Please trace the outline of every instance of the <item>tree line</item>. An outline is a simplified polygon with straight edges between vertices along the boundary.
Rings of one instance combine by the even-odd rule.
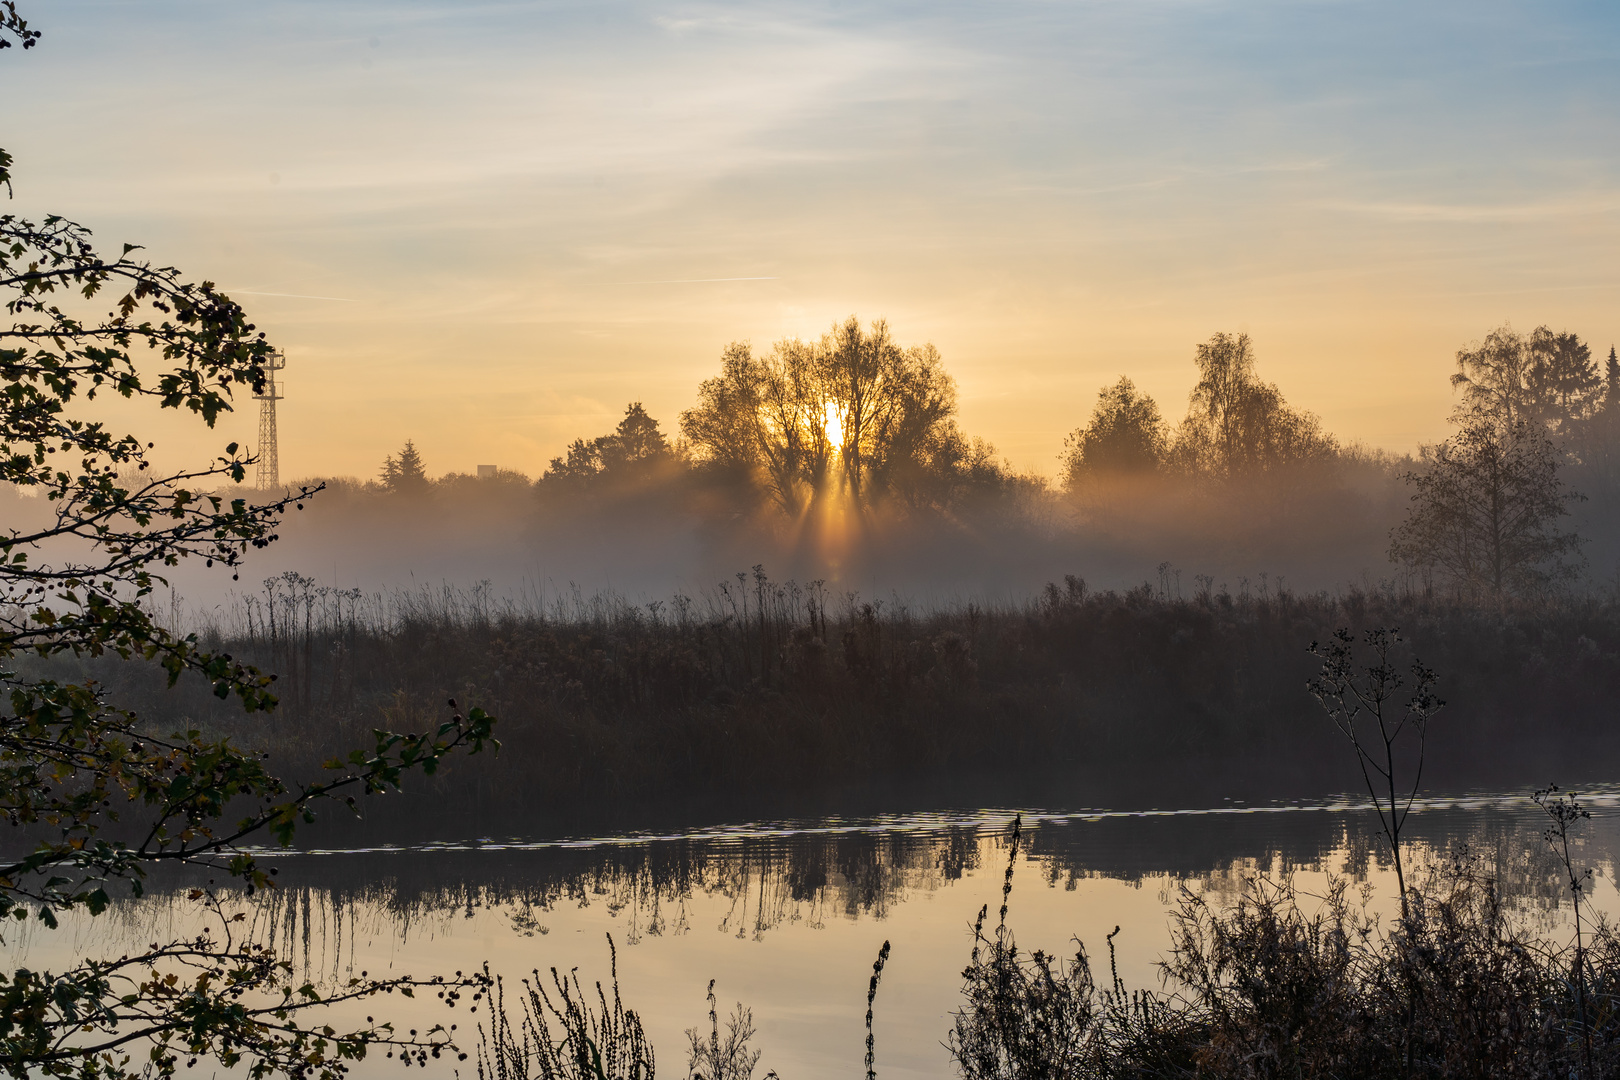
[[[1314,415],[1289,406],[1278,387],[1257,378],[1255,349],[1248,335],[1218,333],[1194,350],[1199,379],[1191,391],[1187,415],[1180,426],[1172,429],[1153,398],[1138,391],[1129,376],[1101,389],[1089,421],[1068,436],[1062,458],[1061,482],[1066,491],[1084,500],[1101,484],[1171,473],[1207,479],[1233,480],[1332,461],[1342,449]]]
[[[1572,505],[1591,497],[1598,519],[1620,504],[1620,366],[1612,347],[1603,369],[1579,335],[1542,326],[1525,335],[1506,325],[1458,351],[1451,382],[1458,395],[1451,437],[1402,460],[1341,441],[1259,374],[1255,345],[1247,334],[1217,333],[1194,349],[1195,378],[1184,417],[1176,425],[1127,375],[1100,389],[1090,415],[1065,441],[1056,490],[1041,477],[1011,469],[985,440],[968,436],[958,424],[956,386],[934,345],[901,345],[883,319],[864,325],[851,316],[814,341],[783,338],[764,351],[736,341],[722,352],[719,373],[699,384],[695,405],[680,414],[672,435],[636,401],[608,434],[574,440],[535,480],[506,469],[484,478],[455,473],[433,480],[412,441],[385,461],[374,490],[408,498],[439,492],[532,489],[546,509],[563,514],[654,494],[678,504],[795,523],[834,503],[858,516],[958,517],[984,511],[1027,514],[1036,506],[1068,512],[1079,522],[1105,527],[1144,505],[1255,507],[1280,516],[1319,514],[1322,497],[1346,490],[1355,471],[1407,489],[1405,513],[1388,535],[1388,559],[1424,587],[1495,597],[1536,593],[1571,582],[1583,567],[1583,539],[1565,523]]]
[[[625,495],[679,482],[725,496],[732,502],[797,520],[819,504],[836,500],[864,513],[890,508],[904,512],[953,511],[978,499],[1041,491],[1045,481],[1010,468],[986,440],[968,437],[957,424],[957,388],[933,345],[902,346],[882,319],[865,326],[852,316],[815,341],[783,339],[761,353],[745,342],[732,343],[723,351],[719,374],[699,384],[696,404],[678,416],[678,433],[671,437],[640,402],[631,402],[614,430],[594,438],[576,438],[533,485],[543,500],[555,504]],[[473,478],[456,472],[434,481],[412,440],[386,458],[374,487],[389,494],[410,496],[467,486]],[[500,486],[527,479],[519,473],[500,470],[493,479]]]

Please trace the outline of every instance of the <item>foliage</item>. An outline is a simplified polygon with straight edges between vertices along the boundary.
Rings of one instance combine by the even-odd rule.
[[[397,456],[388,455],[385,459],[380,476],[381,485],[390,493],[408,496],[421,496],[428,491],[432,483],[427,474],[420,452],[415,448],[413,440],[407,440]]]
[[[1556,529],[1556,520],[1568,513],[1567,503],[1582,497],[1569,491],[1559,475],[1563,459],[1543,428],[1522,420],[1505,427],[1490,417],[1474,417],[1429,456],[1426,470],[1407,474],[1407,483],[1415,488],[1408,516],[1392,535],[1390,559],[1437,573],[1457,591],[1494,597],[1534,594],[1574,576],[1581,538]]]
[[[1019,949],[1008,918],[1014,873],[1026,839],[1018,818],[1010,836],[997,928],[986,933],[987,906],[978,914],[960,1000],[945,1044],[959,1075],[970,1080],[1098,1080],[1133,1077],[1199,1077],[1265,1080],[1299,1077],[1417,1078],[1498,1077],[1546,1080],[1613,1075],[1620,1062],[1620,941],[1606,924],[1597,925],[1590,948],[1531,933],[1505,906],[1486,865],[1464,848],[1426,868],[1408,890],[1408,911],[1388,927],[1372,911],[1370,886],[1353,896],[1345,879],[1331,878],[1321,896],[1301,892],[1290,877],[1249,876],[1236,899],[1221,901],[1183,886],[1170,912],[1171,946],[1160,963],[1161,989],[1128,989],[1114,964],[1109,984],[1099,987],[1080,943],[1070,959]],[[578,1056],[571,1048],[616,1046],[625,1036],[606,1036],[595,1016],[635,1016],[598,986],[592,1007],[577,982],[552,973],[553,984],[579,1007],[550,1010],[534,996],[522,1009],[525,1039],[513,1039],[505,1000],[497,1001],[497,1023],[506,1029],[505,1072],[485,1050],[480,1074],[490,1080],[533,1076],[598,1077],[630,1075],[607,1054]],[[758,1066],[751,1013],[739,1004],[723,1037],[711,981],[708,1035],[690,1030],[689,1078],[742,1080]],[[875,1077],[872,1032],[877,986],[890,950],[885,942],[867,986],[867,1077]],[[550,1016],[551,1032],[528,1018]],[[1585,818],[1566,813],[1565,825]],[[1573,805],[1555,797],[1547,806]]]
[[[452,502],[470,503],[486,515],[504,506],[527,504],[532,486],[531,481],[525,474],[513,469],[497,468],[493,476],[463,473],[449,473],[432,480],[432,493]],[[323,495],[322,504],[328,503],[330,495]]]
[[[721,1035],[714,988],[715,982],[711,979],[707,994],[710,1028],[707,1038],[697,1029],[687,1029],[686,1034],[690,1042],[688,1061],[688,1080],[750,1080],[761,1056],[761,1051],[751,1049],[749,1044],[756,1034],[751,1011],[739,1002],[728,1020],[725,1036]],[[778,1074],[771,1070],[764,1080],[770,1080]]]
[[[1571,332],[1556,333],[1541,325],[1527,338],[1505,325],[1489,333],[1484,340],[1458,352],[1451,385],[1463,392],[1457,415],[1460,420],[1488,419],[1506,430],[1520,423],[1566,436],[1601,402],[1604,387],[1591,358],[1590,348]]]
[[[1543,835],[1562,866],[1572,905],[1575,934],[1573,959],[1571,970],[1576,985],[1579,1027],[1586,1077],[1595,1077],[1592,1054],[1593,1032],[1588,998],[1591,975],[1581,904],[1592,883],[1591,869],[1579,872],[1575,869],[1571,848],[1571,828],[1580,822],[1590,820],[1591,813],[1582,806],[1577,793],[1560,791],[1556,784],[1534,792],[1532,799],[1548,818],[1550,823]]]
[[[1168,436],[1165,424],[1153,399],[1138,392],[1130,379],[1122,376],[1116,384],[1101,389],[1089,423],[1067,436],[1063,458],[1062,482],[1068,490],[1075,491],[1089,479],[1115,476],[1136,477],[1158,471],[1168,453]]]
[[[541,491],[567,491],[579,493],[606,488],[622,490],[640,487],[661,478],[678,459],[660,429],[657,421],[648,415],[640,402],[633,402],[613,432],[590,441],[575,439],[564,456],[552,459],[540,482]]]
[[[647,1040],[638,1014],[623,1007],[617,978],[616,951],[608,934],[613,994],[611,1004],[600,981],[595,986],[597,1006],[593,1007],[574,970],[566,978],[550,968],[551,991],[536,969],[531,979],[524,979],[516,1032],[504,996],[504,982],[496,977],[489,1029],[479,1026],[480,1041],[476,1062],[479,1080],[654,1080],[654,1052]]]
[[[1243,893],[1230,909],[1219,910],[1184,886],[1172,921],[1172,950],[1162,966],[1181,994],[1200,1031],[1196,1056],[1205,1074],[1219,1076],[1353,1075],[1366,1049],[1341,1022],[1358,1010],[1357,947],[1365,946],[1374,929],[1370,921],[1347,903],[1344,881],[1334,881],[1320,910],[1308,915],[1302,910],[1291,882],[1255,878],[1247,882]]]
[[[20,43],[24,49],[32,48],[42,35],[40,31],[30,29],[26,20],[21,18],[17,13],[15,0],[0,0],[0,49],[12,47],[14,43]],[[4,166],[0,164],[0,183],[7,182]]]
[[[1595,395],[1585,418],[1571,427],[1565,448],[1576,459],[1578,484],[1600,509],[1612,515],[1620,498],[1620,358],[1612,346],[1605,367],[1600,393]]]
[[[1276,385],[1261,382],[1255,375],[1255,354],[1247,333],[1234,336],[1218,332],[1207,342],[1197,346],[1195,359],[1201,375],[1190,396],[1189,410],[1177,436],[1173,456],[1183,469],[1218,479],[1235,479],[1332,459],[1338,450],[1335,441],[1323,431],[1317,417],[1288,407]]]
[[[884,320],[864,329],[853,316],[816,341],[782,340],[768,354],[756,356],[747,343],[734,343],[723,353],[721,374],[700,384],[698,405],[681,415],[682,431],[699,460],[719,470],[751,478],[781,512],[795,519],[818,499],[847,496],[860,508],[890,494],[915,506],[938,501],[942,479],[947,490],[963,466],[986,454],[969,445],[952,421],[956,408],[955,386],[932,345],[904,348],[894,341]]]
[[[1337,751],[1343,739],[1299,688],[1321,667],[1300,646],[1337,628],[1399,625],[1426,662],[1449,672],[1447,699],[1470,723],[1434,731],[1450,750],[1424,780],[1458,786],[1499,782],[1502,769],[1533,759],[1539,773],[1611,767],[1620,757],[1612,703],[1620,691],[1620,607],[1598,595],[1485,604],[1395,587],[1301,594],[1274,580],[1225,583],[1201,576],[1182,591],[1168,568],[1156,583],[1119,593],[1061,580],[1027,603],[918,605],[837,594],[823,585],[749,577],[700,594],[635,603],[613,594],[555,593],[539,605],[479,588],[360,593],[277,579],[273,600],[265,593],[201,635],[213,647],[279,670],[281,703],[271,730],[278,753],[309,766],[365,736],[381,713],[395,729],[428,724],[446,696],[472,694],[501,718],[502,754],[471,769],[453,764],[432,781],[434,812],[557,814],[567,818],[628,815],[636,805],[707,795],[720,809],[744,794],[789,802],[805,791],[951,775],[978,786],[1005,780],[1054,796],[1080,782],[1114,787],[1139,766],[1257,787],[1282,774],[1295,786],[1339,790],[1359,774]],[[166,694],[119,663],[105,663],[92,673],[156,715],[188,715],[206,729],[262,737],[262,730],[197,687]]]
[[[1127,993],[1116,975],[1110,990],[1096,989],[1082,949],[1061,974],[1034,960],[1019,961],[1010,948],[989,948],[978,933],[950,1048],[962,1077],[1041,1078],[1205,1076],[1243,1080],[1305,1076],[1558,1078],[1609,1075],[1620,1061],[1620,1016],[1614,990],[1620,970],[1620,943],[1605,925],[1587,969],[1594,990],[1585,998],[1570,977],[1572,950],[1526,934],[1505,912],[1494,885],[1471,856],[1462,853],[1411,891],[1409,912],[1388,932],[1361,905],[1351,903],[1342,879],[1311,904],[1288,881],[1254,877],[1234,904],[1219,907],[1184,886],[1172,916],[1172,949],[1161,965],[1165,990]]]
[[[983,932],[989,905],[982,908],[974,924],[974,941],[970,961],[963,973],[963,1005],[953,1016],[953,1028],[946,1042],[961,1075],[968,1080],[1032,1080],[1080,1075],[1088,1048],[1087,1036],[1097,1018],[1099,1004],[1083,947],[1069,961],[1038,951],[1022,956],[1006,920],[1021,836],[1021,817],[1013,822],[998,923],[991,937]]]
[[[1604,381],[1603,408],[1606,410],[1620,402],[1620,357],[1612,344],[1606,361]]]
[[[286,844],[321,802],[397,790],[406,771],[433,772],[447,754],[490,744],[492,718],[475,708],[420,734],[375,733],[372,748],[329,762],[333,775],[319,783],[285,784],[267,770],[263,756],[191,729],[164,735],[128,709],[112,705],[94,683],[20,673],[26,659],[36,668],[54,658],[139,660],[160,667],[169,686],[195,678],[251,714],[273,709],[272,676],[160,626],[149,607],[162,570],[190,557],[235,568],[247,550],[271,543],[282,511],[313,493],[309,488],[260,506],[207,492],[224,482],[240,484],[249,460],[233,445],[208,465],[175,471],[157,467],[149,443],[85,415],[109,398],[192,413],[212,427],[238,389],[261,390],[270,346],[229,296],[135,257],[136,245],[103,257],[85,227],[55,215],[38,222],[0,215],[0,289],[13,322],[0,333],[0,482],[50,505],[44,525],[0,533],[0,809],[17,835],[0,861],[0,915],[54,927],[70,912],[92,918],[105,912],[118,885],[139,897],[146,869],[161,863],[206,867],[241,883],[249,894],[273,884],[241,842],[264,832]],[[111,960],[89,959],[63,972],[0,972],[0,1069],[13,1078],[166,1076],[204,1056],[252,1075],[335,1076],[375,1045],[422,1065],[451,1046],[443,1028],[405,1035],[376,1022],[342,1033],[319,1021],[328,1004],[433,985],[452,1003],[465,991],[480,993],[482,979],[359,978],[330,989],[303,983],[270,950],[234,939],[224,904],[204,890],[221,924],[196,936]],[[31,34],[6,4],[6,30]]]

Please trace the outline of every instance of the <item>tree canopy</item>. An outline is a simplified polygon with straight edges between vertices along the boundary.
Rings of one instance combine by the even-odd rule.
[[[1196,347],[1195,360],[1201,376],[1190,395],[1188,414],[1177,434],[1174,453],[1182,469],[1219,479],[1248,477],[1332,459],[1338,447],[1314,415],[1291,408],[1275,384],[1263,383],[1255,374],[1255,354],[1248,335],[1219,333]]]
[[[1445,582],[1465,593],[1495,598],[1533,594],[1575,575],[1581,539],[1556,527],[1574,498],[1558,474],[1564,459],[1541,425],[1521,419],[1506,427],[1490,415],[1469,416],[1457,433],[1427,455],[1426,470],[1408,474],[1407,482],[1415,488],[1408,516],[1392,535],[1391,560],[1438,573]]]
[[[658,479],[676,457],[657,421],[646,412],[640,401],[631,403],[613,432],[590,440],[576,439],[563,455],[552,459],[540,482],[543,490],[589,491],[609,487],[621,490],[646,484]]]
[[[977,449],[956,429],[956,388],[933,345],[903,347],[894,340],[884,320],[863,327],[853,315],[814,342],[792,339],[779,340],[767,354],[757,355],[748,343],[732,343],[723,353],[720,374],[700,384],[697,405],[681,415],[681,429],[699,463],[755,481],[781,513],[798,518],[818,499],[836,495],[865,508],[889,496],[915,507],[947,499],[955,481],[990,451],[981,445]]]
[[[1506,324],[1490,332],[1483,340],[1458,351],[1452,385],[1461,391],[1458,418],[1487,417],[1506,428],[1523,421],[1567,438],[1603,401],[1604,385],[1587,345],[1571,332],[1554,332],[1544,325],[1525,337]]]
[[[1122,376],[1117,383],[1101,388],[1089,422],[1068,436],[1062,461],[1064,486],[1072,492],[1089,480],[1105,477],[1138,477],[1158,471],[1162,466],[1169,451],[1169,433],[1157,405],[1151,397],[1140,393],[1129,378]]]
[[[398,455],[387,455],[380,473],[380,481],[383,487],[391,493],[409,496],[419,496],[427,492],[432,482],[428,475],[420,452],[416,449],[412,440],[407,440]]]

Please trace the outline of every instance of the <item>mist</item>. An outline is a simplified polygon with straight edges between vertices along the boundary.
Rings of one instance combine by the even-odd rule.
[[[400,1065],[483,1080],[651,1080],[655,1067],[696,1080],[1366,1077],[1597,1080],[1620,1065],[1620,763],[1620,365],[1615,324],[1620,22],[1612,5],[1198,2],[813,5],[602,0],[594,5],[0,0],[0,295],[0,896],[0,1059],[9,1074],[113,1080],[200,1074],[371,1079]]]
[[[1146,583],[1167,598],[1206,592],[1329,592],[1394,586],[1480,595],[1476,586],[1395,550],[1394,537],[1412,513],[1417,481],[1444,445],[1416,446],[1398,457],[1334,435],[1264,379],[1257,346],[1244,335],[1219,334],[1189,352],[1190,405],[1175,423],[1126,376],[1102,389],[1053,458],[1057,476],[1016,470],[957,424],[954,381],[933,346],[899,346],[885,323],[835,323],[820,342],[786,338],[760,359],[733,345],[722,356],[721,375],[698,386],[695,407],[657,418],[633,401],[613,431],[580,433],[537,478],[504,468],[438,474],[409,438],[383,457],[374,477],[315,476],[293,480],[284,490],[311,492],[284,516],[275,544],[248,554],[233,578],[186,562],[164,574],[181,607],[198,617],[217,619],[272,577],[295,572],[331,588],[377,593],[479,588],[534,609],[568,596],[608,596],[635,606],[706,594],[759,566],[773,579],[823,583],[829,591],[922,608],[1028,602],[1047,583],[1078,575],[1094,589],[1124,591]],[[1614,371],[1600,372],[1588,346],[1568,333],[1578,355],[1572,370],[1581,395],[1539,421],[1556,443],[1557,473],[1568,493],[1545,524],[1575,541],[1566,573],[1518,591],[1525,596],[1610,589],[1620,554],[1611,525],[1619,514]],[[838,336],[843,334],[875,396],[894,399],[868,437],[829,430],[848,407],[836,397]],[[782,414],[743,431],[737,418],[766,414],[765,398]],[[263,493],[246,486],[224,494],[253,501]],[[1452,428],[1469,412],[1463,395],[1456,399]],[[866,458],[860,478],[845,464],[859,452]],[[27,518],[31,500],[12,496],[18,514]]]

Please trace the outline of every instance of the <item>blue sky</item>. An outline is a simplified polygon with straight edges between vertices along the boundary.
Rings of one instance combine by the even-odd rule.
[[[1084,421],[1099,386],[1129,373],[1175,418],[1184,410],[1194,344],[1218,330],[1248,330],[1266,375],[1343,436],[1398,451],[1444,436],[1453,352],[1503,322],[1574,329],[1605,354],[1620,326],[1620,4],[1162,2],[931,4],[192,3],[55,1],[24,8],[46,35],[39,48],[0,55],[3,144],[17,156],[15,213],[59,212],[236,291],[291,357],[283,419],[283,473],[372,472],[383,454],[412,436],[437,472],[490,461],[535,472],[571,438],[605,431],[633,397],[671,427],[729,340],[815,334],[845,315],[887,316],[901,341],[934,341],[961,384],[963,423],[1021,465],[1051,473],[1065,432]]]

